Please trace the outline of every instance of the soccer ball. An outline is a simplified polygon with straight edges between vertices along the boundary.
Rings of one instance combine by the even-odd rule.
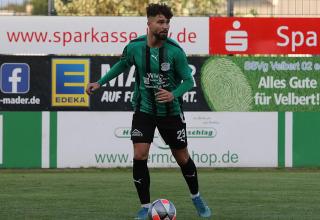
[[[176,220],[176,209],[172,202],[166,199],[156,199],[151,205],[149,209],[148,214],[150,220]]]

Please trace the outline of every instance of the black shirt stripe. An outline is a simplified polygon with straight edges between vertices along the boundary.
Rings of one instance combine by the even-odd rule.
[[[150,59],[150,48],[147,44],[146,47],[146,74],[151,73],[151,69],[150,64],[151,66]],[[156,115],[157,113],[156,101],[155,100],[154,90],[153,88],[149,88],[151,96],[152,102],[152,109],[154,114]],[[152,85],[152,81],[150,81],[151,87]]]
[[[162,70],[162,66],[161,66],[164,62],[165,64],[165,50],[164,52],[165,48],[163,47],[162,46],[159,50],[159,74],[161,75],[165,75],[166,73]],[[168,102],[164,105],[166,105],[166,115],[169,116],[171,111],[171,103]],[[169,91],[171,89],[169,88],[164,88]]]

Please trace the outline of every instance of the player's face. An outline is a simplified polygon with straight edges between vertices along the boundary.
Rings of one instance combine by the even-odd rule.
[[[149,18],[148,23],[149,31],[159,40],[163,40],[167,39],[169,29],[170,25],[170,19],[168,19],[163,15],[157,15],[157,16]]]

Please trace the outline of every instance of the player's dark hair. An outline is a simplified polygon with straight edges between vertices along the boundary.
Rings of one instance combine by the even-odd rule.
[[[156,4],[152,3],[151,4],[150,3],[146,9],[147,13],[147,17],[154,17],[158,15],[164,15],[167,19],[171,19],[173,15],[173,14],[170,7],[163,3]]]

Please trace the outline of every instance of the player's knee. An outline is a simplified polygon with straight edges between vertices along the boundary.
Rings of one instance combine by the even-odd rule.
[[[188,154],[187,148],[180,149],[176,149],[172,148],[171,150],[177,162],[180,167],[183,166],[188,163],[188,161],[190,157],[189,152]]]
[[[178,164],[180,167],[186,165],[188,163],[189,157],[182,157],[180,158],[176,158],[176,160]]]
[[[148,157],[150,145],[149,143],[135,143],[134,146],[134,159],[139,160],[144,160],[148,159]]]
[[[134,152],[134,159],[137,160],[144,160],[148,159],[148,153],[142,152]]]

